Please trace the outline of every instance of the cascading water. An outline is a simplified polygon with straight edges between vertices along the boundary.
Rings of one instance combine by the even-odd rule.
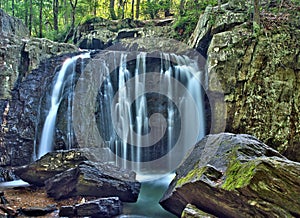
[[[148,175],[151,181],[155,174],[160,175],[170,172],[176,163],[172,158],[168,158],[163,167],[160,165],[155,169],[152,165],[148,166],[147,163],[153,160],[160,159],[173,149],[179,137],[182,144],[187,144],[187,146],[182,146],[176,154],[179,163],[190,147],[205,135],[205,131],[203,101],[203,96],[201,84],[201,73],[198,69],[196,62],[186,57],[173,54],[160,54],[160,64],[155,64],[154,68],[158,73],[148,72],[148,68],[152,64],[146,62],[151,59],[145,52],[137,54],[133,64],[126,60],[127,54],[123,53],[119,54],[121,58],[113,60],[115,72],[107,73],[100,92],[99,108],[103,110],[98,121],[98,127],[103,137],[116,157],[115,163],[124,168],[129,168],[137,172],[139,180],[146,180]],[[185,100],[189,94],[193,101]],[[196,123],[200,126],[191,127],[192,123]],[[182,83],[181,87],[177,87],[179,83]],[[196,107],[191,107],[191,103]]]
[[[45,120],[43,128],[37,157],[40,158],[45,154],[53,150],[53,141],[55,126],[57,113],[62,99],[63,98],[65,86],[68,81],[72,83],[74,75],[75,69],[74,69],[76,62],[79,58],[83,59],[84,58],[90,58],[89,52],[85,54],[81,54],[71,58],[66,59],[61,68],[59,72],[57,73],[52,92],[51,97],[51,105],[47,116]],[[71,99],[72,95],[68,95],[68,109],[67,113],[71,112],[70,106],[71,104]],[[68,142],[71,143],[70,135],[72,131],[71,130],[72,127],[68,125],[68,132],[69,136],[68,138]],[[72,117],[68,113],[68,117]],[[68,72],[68,70],[71,71],[72,72]],[[69,148],[71,147],[69,144]]]

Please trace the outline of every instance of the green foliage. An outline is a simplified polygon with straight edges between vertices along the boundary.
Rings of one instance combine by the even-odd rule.
[[[166,0],[154,1],[147,0],[147,1],[142,3],[141,5],[142,7],[142,11],[141,11],[143,16],[147,19],[151,18],[152,19],[160,17],[160,13],[165,12],[163,11],[167,10],[171,8],[171,2],[170,0]]]
[[[178,34],[176,38],[180,39],[187,40],[188,38],[192,33],[194,31],[200,16],[204,11],[207,6],[215,6],[219,3],[218,2],[217,0],[207,0],[203,1],[200,1],[196,4],[195,1],[189,1],[186,6],[185,12],[177,18],[177,20],[174,24],[173,26]]]

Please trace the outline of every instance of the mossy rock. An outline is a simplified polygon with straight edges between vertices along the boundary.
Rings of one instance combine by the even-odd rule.
[[[179,216],[182,212],[188,203],[193,203],[198,209],[218,217],[264,217],[268,216],[281,217],[296,217],[300,215],[300,163],[290,161],[268,146],[250,135],[238,135],[226,133],[211,135],[206,137],[197,144],[183,162],[176,172],[176,176],[163,197],[160,202],[163,207],[173,213]]]

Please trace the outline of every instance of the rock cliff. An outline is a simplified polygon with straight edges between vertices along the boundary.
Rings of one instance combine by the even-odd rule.
[[[0,121],[1,125],[0,134],[0,165],[4,166],[9,165],[19,165],[28,163],[31,159],[34,145],[32,134],[34,135],[34,130],[27,126],[29,122],[35,122],[32,115],[37,111],[28,111],[34,104],[32,103],[39,99],[33,99],[24,101],[24,95],[26,95],[26,91],[33,89],[37,92],[37,86],[41,87],[35,82],[44,79],[38,78],[25,78],[32,70],[37,68],[42,61],[57,55],[71,52],[78,51],[77,47],[73,45],[62,43],[58,43],[45,39],[30,38],[26,27],[18,18],[11,17],[0,9],[0,98]],[[21,82],[25,80],[30,80],[30,87],[20,87]],[[11,111],[23,111],[21,115]],[[51,65],[51,60],[43,64],[44,65]],[[19,122],[23,122],[23,127],[18,125]],[[22,109],[27,107],[26,112]]]
[[[206,89],[207,94],[218,93],[224,93],[227,111],[226,124],[226,131],[237,133],[245,133],[254,135],[293,160],[300,161],[300,116],[299,87],[300,65],[299,44],[300,38],[299,23],[299,6],[287,2],[281,5],[271,2],[262,1],[261,20],[261,28],[254,30],[251,17],[252,11],[248,1],[244,4],[231,0],[219,7],[208,7],[200,18],[196,29],[189,42],[190,46],[194,47],[202,54],[207,57],[207,73],[208,81]],[[212,109],[218,106],[212,102]],[[216,81],[220,81],[221,87]]]

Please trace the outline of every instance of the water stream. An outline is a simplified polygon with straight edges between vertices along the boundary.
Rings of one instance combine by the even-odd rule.
[[[74,77],[76,61],[80,58],[90,58],[89,52],[85,54],[78,55],[71,58],[66,59],[57,75],[56,75],[52,91],[51,98],[51,105],[47,116],[45,120],[43,128],[37,157],[40,158],[45,154],[53,150],[53,141],[57,114],[62,98],[64,94],[64,89],[67,82],[72,82]],[[72,95],[68,95],[68,117],[72,118],[69,114],[71,110],[70,106],[71,104],[71,99]],[[71,137],[68,137],[68,147],[71,148]],[[67,127],[70,135],[72,131],[69,122]]]

